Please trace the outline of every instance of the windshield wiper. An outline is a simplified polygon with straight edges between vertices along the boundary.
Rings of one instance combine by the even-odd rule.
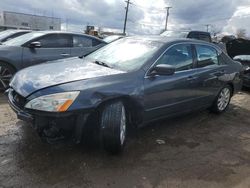
[[[109,68],[113,68],[104,62],[99,61],[95,60],[94,63],[99,65],[104,66]]]

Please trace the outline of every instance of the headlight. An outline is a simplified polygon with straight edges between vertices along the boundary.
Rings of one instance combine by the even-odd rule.
[[[81,92],[77,91],[73,91],[75,92],[69,92],[59,93],[48,95],[42,96],[34,99],[28,102],[25,106],[25,108],[43,111],[54,112],[65,112],[71,105],[79,94]]]

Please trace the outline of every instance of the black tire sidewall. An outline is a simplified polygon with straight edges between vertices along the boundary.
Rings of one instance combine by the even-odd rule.
[[[125,145],[126,142],[127,124],[126,108],[125,107],[121,101],[115,101],[117,102],[112,102],[105,105],[102,110],[100,119],[101,141],[104,148],[104,149],[110,153],[115,154],[120,153],[123,149]],[[126,126],[125,139],[122,145],[120,135],[120,124],[122,112],[122,108],[126,109],[125,110]]]

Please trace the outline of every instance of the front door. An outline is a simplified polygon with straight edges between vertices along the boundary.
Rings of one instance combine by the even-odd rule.
[[[64,34],[48,34],[36,40],[30,42],[39,42],[41,43],[41,47],[37,48],[29,48],[29,44],[26,45],[26,47],[23,47],[23,60],[22,58],[23,63],[23,67],[32,66],[30,65],[35,65],[48,61],[70,57],[71,56],[70,51],[72,44],[72,38],[70,35]]]
[[[195,71],[193,68],[194,64],[194,56],[193,49],[191,44],[178,44],[168,49],[159,59],[154,65],[161,64],[167,64],[175,66],[176,70],[175,74],[168,76],[157,75],[152,77],[146,76],[144,80],[145,108],[146,109],[144,119],[146,121],[163,117],[167,116],[171,116],[183,112],[190,111],[194,108],[195,104],[194,102],[195,96],[194,92],[197,88],[196,82]]]

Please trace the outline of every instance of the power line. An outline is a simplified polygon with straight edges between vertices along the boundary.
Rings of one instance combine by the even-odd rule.
[[[153,7],[143,6],[138,4],[134,2],[131,2],[131,4],[132,4],[138,8],[144,9],[147,10],[153,10],[164,11],[165,13],[165,9],[163,8],[159,8]]]
[[[153,27],[162,27],[162,25],[153,24],[145,22],[136,22],[130,19],[127,20],[134,24],[146,26]]]

